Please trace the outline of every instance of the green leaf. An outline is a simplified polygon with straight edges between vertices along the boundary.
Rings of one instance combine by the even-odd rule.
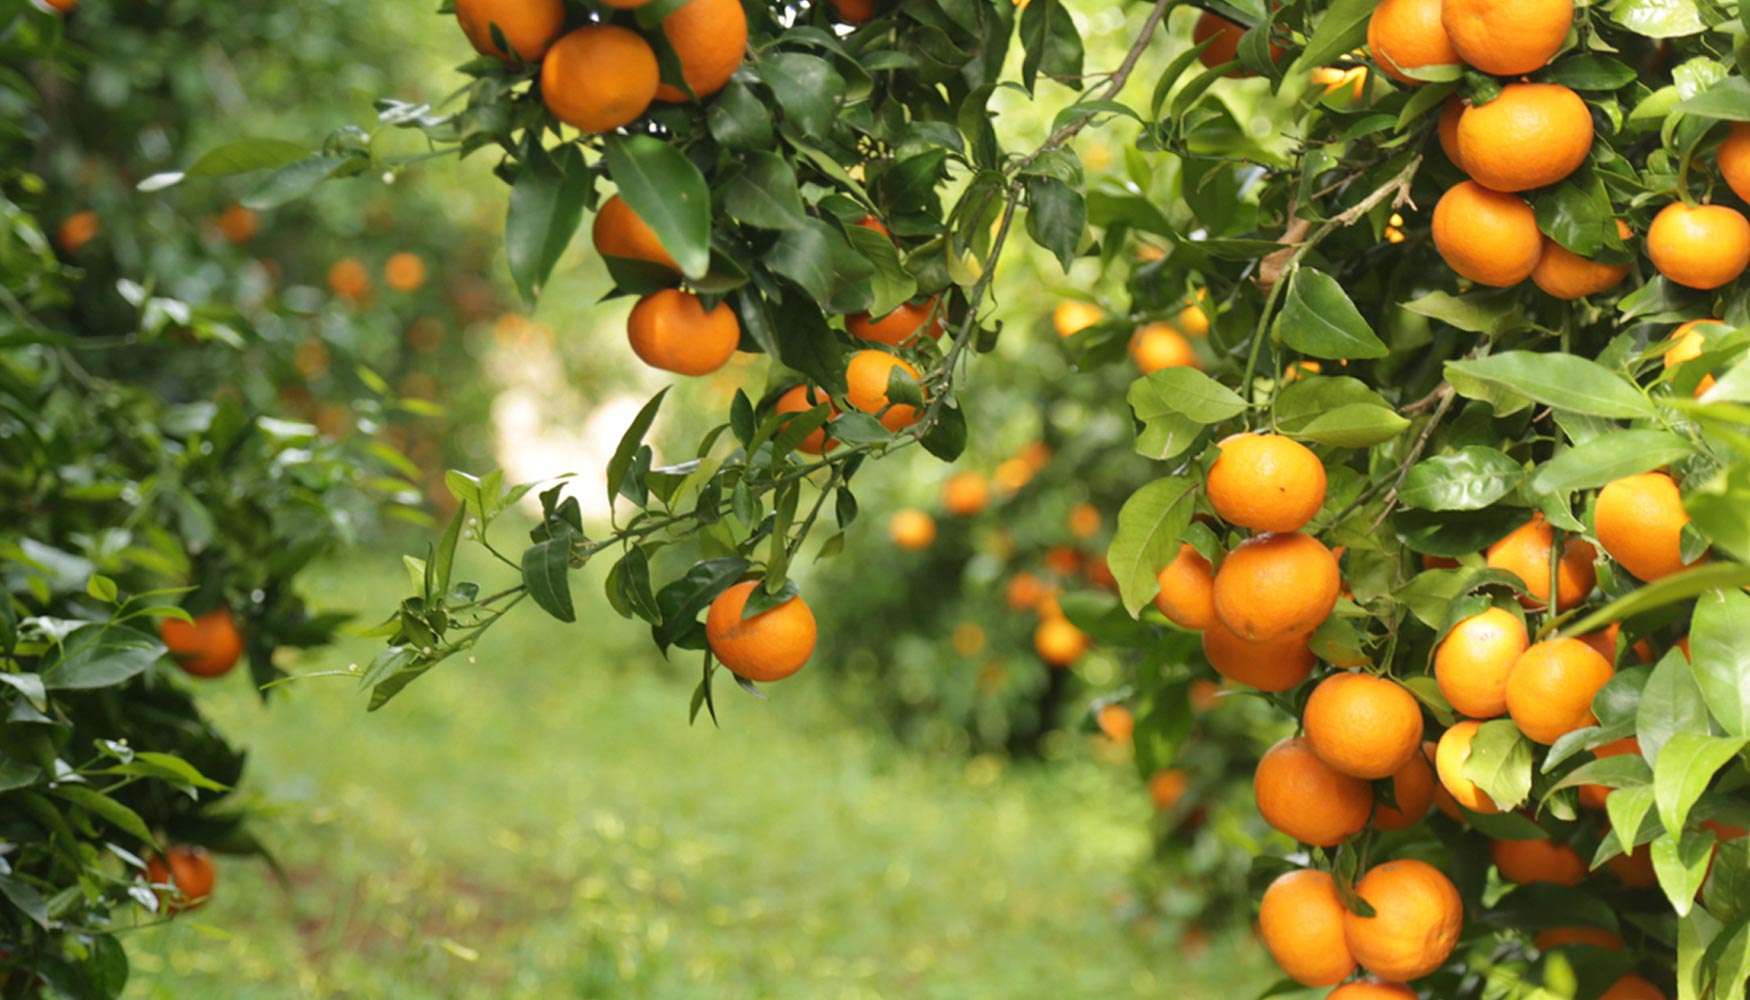
[[[1681,831],[1681,835],[1668,831],[1651,841],[1650,856],[1661,888],[1680,917],[1688,915],[1705,880],[1714,840],[1710,834],[1694,831]]]
[[[900,261],[897,249],[890,238],[863,226],[847,227],[845,234],[853,248],[867,260],[874,270],[869,281],[874,296],[868,312],[873,316],[884,316],[912,298],[917,293],[917,282]]]
[[[89,689],[114,686],[148,670],[166,651],[164,645],[153,637],[126,627],[106,625],[84,625],[67,634],[61,644],[62,657],[42,671],[43,681],[48,689]]]
[[[1710,590],[1750,586],[1750,566],[1722,562],[1692,567],[1632,591],[1602,608],[1564,627],[1562,635],[1569,637],[1577,637],[1617,621],[1698,596]]]
[[[615,136],[608,138],[603,155],[609,173],[626,203],[650,228],[687,277],[696,279],[704,277],[710,262],[711,211],[710,192],[700,171],[677,146],[651,136]]]
[[[1606,799],[1606,812],[1618,842],[1626,847],[1639,843],[1641,831],[1648,816],[1652,814],[1654,803],[1654,787],[1649,784],[1622,789],[1612,793]]]
[[[1169,477],[1157,480],[1141,488],[1128,499],[1119,513],[1116,531],[1107,553],[1108,564],[1117,581],[1126,610],[1134,618],[1159,590],[1157,575],[1177,553],[1180,540],[1190,522],[1197,488],[1196,480],[1188,478]]]
[[[733,80],[713,98],[707,111],[707,122],[711,135],[726,148],[739,151],[770,148],[773,141],[772,112],[749,86],[738,80]]]
[[[773,315],[773,327],[778,339],[779,358],[784,364],[808,377],[809,381],[831,394],[841,394],[846,390],[845,375],[847,363],[843,346],[837,335],[829,326],[816,301],[802,295],[788,294],[776,304]]]
[[[240,203],[245,207],[256,210],[270,209],[304,196],[353,161],[346,157],[314,156],[280,166],[265,177]]]
[[[1373,359],[1386,357],[1389,352],[1336,280],[1316,269],[1302,267],[1292,279],[1283,308],[1274,321],[1272,335],[1300,353],[1322,359]]]
[[[767,267],[796,283],[814,302],[825,302],[830,298],[834,283],[833,260],[833,246],[839,235],[822,221],[810,218],[797,228],[785,230],[764,257]]]
[[[664,387],[645,404],[627,429],[607,467],[607,497],[611,507],[619,493],[636,453],[653,422],[669,387]]]
[[[46,902],[38,890],[30,884],[8,874],[0,874],[0,896],[4,896],[17,909],[45,930],[49,930],[54,926],[51,922]]]
[[[1153,372],[1132,382],[1127,399],[1137,418],[1145,423],[1160,416],[1171,413],[1181,414],[1200,424],[1215,424],[1235,417],[1247,408],[1246,402],[1236,393],[1195,368],[1175,367]]]
[[[63,784],[49,789],[51,794],[87,811],[148,844],[157,843],[145,821],[133,810],[95,789],[83,785]]]
[[[1634,81],[1638,76],[1633,69],[1618,60],[1600,54],[1584,53],[1565,57],[1550,67],[1547,74],[1548,82],[1557,83],[1578,90],[1614,91]]]
[[[1472,740],[1470,754],[1463,766],[1463,776],[1477,784],[1504,812],[1516,809],[1528,799],[1532,784],[1532,745],[1511,720],[1496,720],[1483,723]]]
[[[1081,77],[1083,62],[1083,43],[1069,11],[1062,0],[1042,0],[1037,4],[1029,4],[1020,14],[1020,36],[1024,52],[1022,64],[1022,82],[1027,91],[1032,92],[1040,73],[1059,79],[1072,79]]]
[[[734,556],[698,561],[680,578],[663,587],[657,594],[657,604],[661,611],[661,624],[653,628],[653,637],[663,651],[698,627],[697,615],[720,594],[742,578],[751,564],[745,559]]]
[[[734,174],[723,189],[724,208],[731,217],[749,225],[764,229],[783,230],[798,228],[807,222],[796,176],[792,168],[783,158],[767,151],[745,154],[741,159],[742,169]]]
[[[1398,497],[1406,506],[1433,511],[1478,510],[1488,507],[1514,490],[1524,475],[1519,462],[1493,448],[1469,446],[1452,453],[1424,460],[1410,470]]]
[[[1677,104],[1675,111],[1703,118],[1741,122],[1750,122],[1750,82],[1741,76],[1730,76],[1707,90]]]
[[[1533,473],[1527,484],[1532,493],[1566,497],[1577,491],[1600,487],[1621,478],[1668,465],[1693,453],[1694,445],[1667,431],[1631,429],[1614,431],[1563,451]]]
[[[544,541],[533,544],[523,552],[521,565],[523,581],[535,603],[552,616],[562,622],[574,622],[575,618],[570,582],[571,544],[576,535],[566,531]]]
[[[1653,417],[1654,407],[1627,379],[1588,359],[1573,354],[1512,351],[1473,360],[1447,362],[1445,370],[1456,391],[1469,398],[1488,398],[1487,388],[1499,388],[1558,409],[1607,418]]]
[[[1691,666],[1680,650],[1672,648],[1655,666],[1641,694],[1636,713],[1636,733],[1644,757],[1657,768],[1662,749],[1678,734],[1707,731],[1707,711]]]
[[[183,173],[189,177],[210,177],[225,176],[276,168],[309,158],[311,153],[299,144],[284,140],[269,138],[245,138],[225,143],[211,149],[201,155]]]
[[[1750,596],[1736,588],[1703,594],[1699,599],[1692,621],[1690,650],[1693,657],[1693,673],[1703,699],[1713,717],[1729,736],[1750,737]]]
[[[1410,425],[1409,421],[1391,409],[1364,404],[1351,404],[1338,407],[1298,425],[1289,436],[1316,443],[1353,448],[1367,447],[1393,439]]]
[[[758,72],[772,91],[787,118],[807,136],[818,137],[825,135],[831,126],[839,99],[845,94],[845,81],[826,60],[812,55],[794,52],[780,52],[765,57],[758,64]]]
[[[1519,293],[1511,288],[1455,296],[1442,292],[1435,292],[1402,305],[1404,310],[1436,320],[1464,331],[1495,337],[1505,333],[1529,328],[1534,324],[1530,315],[1523,307]]]
[[[1052,177],[1028,176],[1025,181],[1028,203],[1026,226],[1029,236],[1041,247],[1051,252],[1057,259],[1062,269],[1067,272],[1074,260],[1087,224],[1087,210],[1083,194],[1066,182]]]
[[[1690,489],[1684,499],[1685,506],[1695,525],[1719,550],[1742,562],[1750,562],[1750,517],[1745,517],[1745,511],[1750,509],[1750,464],[1736,463],[1723,469],[1704,483]]]
[[[1333,0],[1314,28],[1304,51],[1296,61],[1294,68],[1303,72],[1324,65],[1361,46],[1366,40],[1368,22],[1376,5],[1375,0]]]
[[[533,303],[580,225],[584,206],[593,181],[575,147],[564,147],[557,161],[537,145],[530,142],[510,194],[505,227],[505,247],[510,273],[525,301]]]
[[[968,440],[968,426],[963,410],[956,406],[944,405],[938,411],[935,424],[929,429],[921,440],[921,444],[931,455],[944,462],[955,462],[964,451]]]
[[[1669,738],[1653,763],[1653,788],[1659,817],[1666,831],[1682,830],[1685,826],[1691,809],[1712,781],[1715,774],[1750,744],[1750,737],[1721,738],[1694,731],[1676,733]]]
[[[1613,20],[1632,31],[1648,38],[1670,38],[1700,33],[1706,29],[1694,0],[1612,0],[1607,9]]]

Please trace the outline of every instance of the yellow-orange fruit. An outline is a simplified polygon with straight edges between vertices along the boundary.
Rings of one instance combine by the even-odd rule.
[[[495,24],[500,33],[521,60],[531,63],[540,60],[564,28],[564,0],[455,0],[455,11],[459,24],[476,52],[508,61],[512,57],[494,42],[492,29]]]
[[[213,892],[216,880],[215,868],[207,852],[199,847],[172,846],[162,855],[153,855],[147,858],[146,877],[150,885],[165,887],[157,890],[161,913],[173,916],[180,912],[198,907],[206,902]]]
[[[846,400],[853,408],[872,415],[879,414],[879,420],[889,431],[897,431],[916,422],[919,415],[917,408],[909,404],[889,405],[888,388],[892,372],[896,369],[902,370],[914,380],[920,378],[916,368],[901,358],[879,351],[871,349],[855,352],[848,362],[846,374],[847,386]]]
[[[705,98],[723,89],[744,60],[748,37],[748,27],[741,0],[690,0],[662,21],[660,28],[680,62],[683,78],[696,97]],[[686,101],[686,95],[680,88],[664,83],[656,88],[655,97],[666,102]]]
[[[423,286],[427,278],[427,270],[423,259],[414,253],[402,251],[391,255],[384,264],[384,282],[394,291],[406,293],[414,291]]]
[[[897,546],[904,550],[915,551],[927,548],[935,541],[937,529],[934,519],[925,511],[914,509],[903,509],[893,514],[889,522],[889,534]]]
[[[1610,290],[1626,279],[1632,268],[1631,264],[1609,265],[1587,259],[1546,237],[1543,253],[1532,276],[1534,283],[1548,295],[1570,301]],[[1618,220],[1619,233],[1625,242],[1633,236],[1626,223]]]
[[[554,43],[543,58],[540,85],[542,99],[553,116],[585,133],[607,132],[629,124],[643,115],[657,94],[659,71],[657,58],[649,43],[635,31],[613,25],[597,24],[573,30]]]
[[[596,251],[604,256],[631,259],[659,265],[679,272],[679,266],[663,246],[655,233],[617,193],[601,205],[592,225],[592,240]]]
[[[828,405],[830,413],[836,416],[837,410],[826,394],[811,386],[797,385],[785,391],[777,400],[774,407],[775,413],[805,412],[823,404]],[[798,446],[798,450],[810,454],[819,455],[836,447],[837,441],[827,442],[825,427],[812,431]]]
[[[1565,42],[1573,21],[1573,0],[1444,0],[1442,11],[1442,21],[1454,47],[1464,62],[1487,73],[1502,76],[1516,76],[1535,72],[1545,67]]]
[[[652,367],[688,376],[704,375],[721,369],[734,354],[740,341],[740,326],[735,314],[726,303],[720,302],[708,313],[697,296],[674,289],[663,289],[641,299],[629,314],[628,328],[631,347],[639,358]]]
[[[1656,268],[1669,280],[1691,288],[1710,290],[1721,287],[1737,279],[1750,265],[1750,220],[1735,209],[1718,205],[1688,206],[1678,201],[1666,207],[1655,218],[1647,235],[1647,251]]]
[[[340,297],[355,301],[363,299],[370,291],[370,276],[364,265],[355,258],[347,257],[332,264],[326,277],[331,290]]]
[[[1507,706],[1514,723],[1534,742],[1549,745],[1567,733],[1597,723],[1591,707],[1593,698],[1615,673],[1611,663],[1586,644],[1575,639],[1555,639],[1532,645],[1517,661],[1508,677]]]
[[[706,618],[706,638],[711,651],[726,668],[740,677],[757,682],[778,681],[793,675],[805,665],[813,651],[817,636],[816,621],[808,605],[797,595],[776,606],[744,619],[742,613],[759,582],[745,581],[729,588],[712,601]]]
[[[1424,722],[1416,699],[1403,686],[1389,679],[1361,672],[1332,674],[1316,686],[1304,709],[1303,724],[1308,742],[1323,761],[1346,775],[1372,780],[1391,777],[1419,754]]]
[[[1708,344],[1707,337],[1702,331],[1702,327],[1725,326],[1722,321],[1711,319],[1699,319],[1684,323],[1673,332],[1673,344],[1663,356],[1663,368],[1668,369],[1699,357],[1706,351]],[[1696,397],[1704,394],[1716,384],[1713,374],[1706,374],[1698,383],[1695,390]]]
[[[1189,789],[1190,775],[1182,769],[1168,769],[1157,772],[1151,776],[1148,785],[1150,798],[1157,810],[1164,812],[1172,810],[1183,798]]]
[[[1392,776],[1392,795],[1396,807],[1382,804],[1376,807],[1372,822],[1374,828],[1384,831],[1406,830],[1422,821],[1435,799],[1436,779],[1424,749],[1419,746],[1415,755]]]
[[[1506,713],[1506,680],[1519,657],[1529,646],[1529,637],[1524,623],[1510,612],[1496,607],[1455,624],[1436,649],[1434,660],[1435,675],[1443,695],[1454,709],[1463,715],[1478,719],[1491,719]]]
[[[1553,529],[1539,512],[1529,521],[1486,549],[1486,562],[1489,567],[1513,573],[1525,583],[1528,592],[1520,602],[1529,609],[1543,606],[1550,598],[1550,553],[1554,543]],[[1556,605],[1558,611],[1565,611],[1583,601],[1591,592],[1596,583],[1595,550],[1590,543],[1576,537],[1566,540],[1558,563]]]
[[[1466,721],[1455,724],[1444,733],[1438,743],[1435,754],[1435,766],[1441,785],[1456,803],[1473,812],[1486,815],[1498,813],[1500,809],[1490,796],[1462,774],[1463,768],[1471,753],[1471,744],[1481,724],[1475,721]]]
[[[1519,884],[1547,883],[1568,886],[1577,885],[1587,877],[1587,865],[1571,847],[1548,840],[1497,840],[1491,844],[1491,858],[1504,879]]]
[[[1031,610],[1037,607],[1050,591],[1047,585],[1035,574],[1023,571],[1014,575],[1005,586],[1004,596],[1006,605],[1013,610]]]
[[[1122,704],[1108,704],[1100,708],[1096,716],[1097,725],[1102,733],[1113,742],[1128,743],[1133,739],[1135,720],[1133,711]]]
[[[1393,981],[1410,981],[1431,973],[1443,965],[1457,943],[1463,920],[1463,903],[1449,878],[1427,863],[1415,860],[1394,860],[1375,866],[1355,885],[1356,893],[1371,906],[1375,914],[1367,918],[1351,911],[1345,914],[1345,938],[1360,966],[1380,978]]]
[[[1601,1000],[1667,1000],[1666,994],[1655,985],[1641,976],[1630,973],[1621,978],[1598,999]]]
[[[1264,532],[1295,532],[1315,518],[1326,498],[1327,472],[1317,455],[1299,442],[1278,434],[1238,434],[1228,437],[1219,444],[1220,455],[1210,468],[1205,484],[1206,493],[1217,514],[1231,524]]]
[[[1403,83],[1418,87],[1423,83],[1404,71],[1458,64],[1461,60],[1441,21],[1442,0],[1381,0],[1370,17],[1367,34],[1369,50],[1386,74]]]
[[[1553,185],[1573,173],[1586,159],[1594,138],[1594,124],[1585,102],[1572,89],[1556,84],[1517,83],[1507,85],[1494,100],[1468,108],[1459,122],[1459,140],[1467,171],[1477,183],[1497,192],[1519,192]]]
[[[1192,545],[1183,542],[1173,561],[1159,572],[1157,579],[1160,588],[1153,603],[1169,620],[1186,629],[1203,631],[1216,624],[1213,597],[1214,567]]]
[[[1443,105],[1437,121],[1437,137],[1442,149],[1450,161],[1461,170],[1465,169],[1459,132],[1459,125],[1468,108],[1468,102],[1457,96],[1447,99]]]
[[[1063,338],[1067,338],[1102,321],[1105,317],[1105,311],[1098,306],[1081,300],[1067,299],[1058,303],[1053,312],[1053,326],[1058,335]]]
[[[220,676],[230,671],[243,655],[245,648],[244,638],[228,608],[221,607],[194,617],[192,623],[173,618],[164,618],[160,624],[160,637],[170,655],[184,671],[193,676],[207,678]]]
[[[256,213],[238,204],[234,203],[227,206],[218,217],[216,224],[221,234],[229,241],[235,243],[247,243],[256,236],[259,228],[259,220]]]
[[[1146,374],[1172,367],[1200,367],[1195,351],[1190,342],[1182,333],[1165,323],[1152,323],[1139,328],[1133,336],[1128,349],[1139,370]]]
[[[919,335],[925,333],[932,338],[939,338],[943,332],[943,324],[939,317],[932,322],[930,317],[935,308],[936,298],[920,303],[905,303],[879,319],[872,319],[868,313],[853,314],[846,318],[846,328],[852,335],[862,339],[894,346],[900,346],[917,341]]]
[[[1087,636],[1065,618],[1049,615],[1040,621],[1034,633],[1034,644],[1036,652],[1048,664],[1054,667],[1069,667],[1086,653],[1090,645]]]
[[[1285,873],[1273,881],[1262,897],[1259,914],[1259,932],[1268,950],[1286,975],[1305,986],[1330,986],[1344,981],[1357,965],[1344,939],[1343,919],[1346,909],[1338,893],[1334,879],[1329,873],[1312,869],[1303,869]]]
[[[1636,578],[1651,583],[1686,568],[1681,555],[1682,528],[1690,522],[1681,493],[1674,480],[1664,472],[1649,472],[1614,480],[1599,492],[1594,510],[1595,533],[1606,553]]]
[[[1717,162],[1721,175],[1740,199],[1750,203],[1750,123],[1735,123],[1718,151]]]
[[[1269,533],[1246,540],[1225,558],[1213,582],[1213,604],[1219,620],[1238,636],[1250,642],[1265,642],[1313,632],[1329,615],[1335,605],[1341,586],[1338,561],[1322,543],[1307,535],[1293,532],[1283,534]]]
[[[1534,272],[1543,252],[1543,238],[1530,205],[1516,195],[1492,191],[1474,181],[1466,181],[1450,189],[1438,202],[1433,217],[1432,233],[1437,250],[1454,271],[1473,282],[1494,287],[1509,287],[1525,280]]]
[[[1218,673],[1231,680],[1267,692],[1287,691],[1297,686],[1311,674],[1316,662],[1305,635],[1298,635],[1263,643],[1252,643],[1238,637],[1217,620],[1203,632],[1202,647],[1206,657]]]
[[[1297,841],[1330,848],[1364,829],[1372,811],[1372,788],[1366,781],[1343,774],[1323,762],[1305,740],[1292,738],[1277,743],[1262,758],[1254,777],[1254,791],[1260,813],[1270,826]]]
[[[973,516],[985,509],[991,498],[991,487],[989,481],[981,474],[974,472],[963,472],[953,476],[944,485],[942,499],[944,509],[954,516],[965,517]]]
[[[1360,980],[1339,986],[1329,994],[1325,1000],[1419,1000],[1415,991],[1401,984],[1384,982],[1377,980]]]

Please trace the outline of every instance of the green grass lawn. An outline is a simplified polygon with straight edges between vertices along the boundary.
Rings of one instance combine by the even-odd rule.
[[[374,716],[346,679],[302,681],[264,710],[238,675],[214,684],[211,707],[228,731],[253,751],[248,794],[275,815],[266,827],[289,878],[282,887],[260,862],[222,858],[217,896],[208,907],[129,938],[135,966],[131,998],[369,997],[803,998],[1069,998],[1103,996],[1231,997],[1252,995],[1271,978],[1250,943],[1217,940],[1205,956],[1187,961],[1167,934],[1124,918],[1130,868],[1146,850],[1146,802],[1127,771],[1076,759],[1045,769],[1009,768],[994,759],[920,759],[831,707],[819,675],[773,687],[763,703],[726,684],[719,688],[721,729],[685,721],[696,660],[666,667],[638,628],[605,612],[596,583],[578,581],[586,623],[563,627],[528,609],[498,627],[471,662],[448,662]],[[403,585],[393,558],[369,554],[329,568],[317,593],[334,606],[384,609]],[[330,669],[371,656],[371,645],[357,643],[303,658],[298,670]]]

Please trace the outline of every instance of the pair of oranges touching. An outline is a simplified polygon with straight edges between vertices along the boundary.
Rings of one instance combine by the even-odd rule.
[[[1509,80],[1494,99],[1474,106],[1454,97],[1440,113],[1437,136],[1449,160],[1472,178],[1448,190],[1434,209],[1433,238],[1437,249],[1457,274],[1482,286],[1511,287],[1529,278],[1548,294],[1568,301],[1608,291],[1629,276],[1631,264],[1589,260],[1541,234],[1535,212],[1520,193],[1560,183],[1583,165],[1596,138],[1592,110],[1574,90],[1559,84],[1520,80],[1544,69],[1567,42],[1574,19],[1574,0],[1382,0],[1369,19],[1368,46],[1375,60],[1389,76],[1412,87],[1422,84],[1414,72],[1460,64]],[[1729,284],[1750,268],[1750,220],[1730,206],[1675,201],[1658,212],[1647,233],[1646,250],[1657,270],[1673,283],[1708,291]],[[1750,125],[1734,125],[1716,155],[1721,174],[1738,196],[1750,201]],[[1616,234],[1625,244],[1635,234],[1619,219]]]

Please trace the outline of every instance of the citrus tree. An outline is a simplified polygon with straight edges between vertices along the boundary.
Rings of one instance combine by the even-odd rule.
[[[967,418],[975,394],[1004,392],[1005,339],[990,293],[1019,232],[1062,264],[1098,261],[1104,302],[1065,317],[1059,346],[1083,372],[1135,363],[1146,373],[1105,406],[1132,421],[1141,466],[1116,517],[1105,560],[1117,595],[1063,602],[1039,623],[1039,653],[1066,668],[1096,642],[1124,664],[1125,731],[1150,777],[1192,749],[1192,681],[1213,678],[1278,710],[1285,732],[1254,769],[1255,806],[1286,849],[1258,863],[1261,933],[1290,981],[1342,997],[1742,997],[1750,967],[1750,816],[1745,749],[1750,738],[1750,439],[1745,436],[1750,95],[1745,11],[1724,0],[1384,0],[1137,4],[1125,12],[1133,44],[1110,66],[1086,66],[1076,13],[1059,1],[739,4],[736,0],[510,4],[459,0],[453,13],[479,56],[452,106],[383,105],[379,128],[355,143],[250,158],[270,187],[373,171],[397,130],[418,129],[436,152],[490,152],[510,189],[505,244],[512,278],[532,301],[583,219],[622,293],[639,296],[627,332],[638,358],[686,377],[714,370],[741,349],[771,358],[765,385],[696,424],[696,448],[660,456],[646,439],[667,390],[644,407],[604,473],[615,522],[592,536],[565,481],[511,486],[499,475],[449,474],[463,509],[421,562],[422,583],[382,629],[389,644],[363,677],[377,707],[527,601],[563,621],[575,618],[572,570],[610,559],[606,600],[703,665],[692,711],[713,710],[719,666],[745,687],[786,678],[808,663],[818,625],[793,570],[840,551],[871,462],[916,446],[952,462],[987,430]],[[1005,129],[1008,103],[1063,86],[1075,97],[1041,135]],[[460,542],[482,545],[518,579],[491,591],[452,578]],[[1119,169],[1089,172],[1073,149],[1095,127],[1124,137]],[[542,512],[529,543],[507,546],[499,518],[531,493]]]

